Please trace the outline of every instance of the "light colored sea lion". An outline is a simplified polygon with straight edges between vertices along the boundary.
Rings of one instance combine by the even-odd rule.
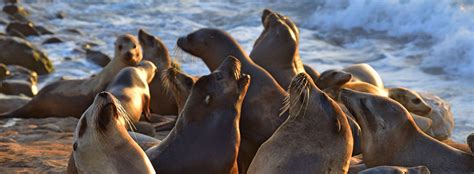
[[[368,83],[380,88],[380,89],[384,89],[384,85],[382,80],[379,74],[370,65],[364,63],[360,64],[354,64],[346,67],[341,70],[349,73],[352,74],[354,78],[353,77],[352,81],[360,81]]]
[[[184,37],[179,38],[177,44],[181,49],[187,52],[202,59],[209,69],[213,71],[220,65],[227,56],[231,55],[236,57],[242,63],[242,72],[251,75],[253,80],[243,104],[240,128],[242,139],[239,154],[239,172],[246,173],[248,167],[259,146],[271,136],[278,127],[287,117],[287,113],[279,117],[279,112],[282,106],[282,102],[287,94],[278,84],[267,71],[254,63],[246,54],[235,40],[230,35],[220,30],[207,28],[198,30]]]
[[[353,142],[349,125],[345,115],[336,103],[315,86],[310,76],[305,73],[299,73],[291,83],[288,90],[289,97],[286,101],[286,106],[289,110],[289,117],[259,149],[256,154],[249,168],[248,173],[251,174],[269,173],[273,174],[302,173],[347,173],[352,152]]]
[[[426,132],[431,136],[441,141],[448,139],[451,135],[454,128],[454,121],[453,114],[451,111],[451,107],[449,103],[439,97],[432,94],[426,93],[419,93],[423,101],[424,101],[432,108],[431,112],[420,116],[428,118],[434,121],[433,122],[431,129]]]
[[[364,171],[359,172],[359,174],[430,174],[430,170],[425,166],[408,167],[394,166],[377,166],[379,167],[375,167],[363,170]]]
[[[396,88],[380,88],[369,83],[359,81],[355,82],[351,82],[354,76],[350,73],[339,70],[328,70],[323,72],[319,78],[315,83],[323,90],[329,89],[328,92],[334,94],[330,94],[330,96],[338,96],[339,89],[346,88],[354,90],[361,92],[364,92],[391,98],[395,100],[401,104],[409,111],[416,114],[423,115],[430,113],[432,108],[430,106],[418,93],[412,90],[405,88],[398,87]]]
[[[15,117],[22,118],[33,118],[56,117],[66,117],[70,116],[75,117],[80,117],[81,115],[93,101],[96,94],[104,90],[108,84],[119,71],[124,67],[137,65],[142,60],[141,48],[136,38],[131,35],[127,34],[118,37],[115,43],[115,54],[114,59],[95,76],[87,79],[67,80],[56,81],[42,88],[34,98],[28,103],[20,108],[10,112],[0,115],[0,118],[11,118]]]
[[[201,77],[194,85],[183,110],[178,118],[176,125],[165,139],[157,146],[153,147],[146,151],[154,167],[158,173],[229,173],[238,174],[237,157],[240,142],[239,123],[242,103],[250,82],[250,76],[241,74],[240,67],[240,62],[235,58],[230,57],[224,60],[222,64],[214,71],[209,75]]]
[[[149,119],[150,113],[150,91],[148,85],[153,79],[155,75],[156,70],[156,66],[150,61],[144,60],[135,67],[128,67],[124,68],[115,76],[114,80],[110,82],[106,90],[115,96],[121,103],[123,107],[129,115],[133,123],[138,123],[142,115],[147,119]]]
[[[281,15],[268,9],[264,9],[262,16],[262,22],[264,29],[257,40],[255,42],[250,56],[254,62],[266,70],[272,75],[282,88],[286,89],[295,75],[305,71],[303,64],[299,55],[298,47],[299,43],[299,31],[291,20],[286,16]]]
[[[175,68],[169,68],[166,72],[162,74],[163,83],[167,90],[171,91],[174,97],[177,104],[178,109],[178,113],[179,113],[183,110],[184,106],[193,86],[197,80],[199,78],[191,76],[182,72]]]
[[[155,173],[150,161],[144,152],[136,142],[130,136],[127,131],[126,126],[132,122],[132,121],[120,103],[111,93],[105,92],[100,92],[95,98],[93,103],[84,113],[80,119],[74,133],[73,142],[73,156],[75,165],[79,173],[101,173],[105,172],[116,173]]]
[[[474,156],[453,148],[423,133],[415,124],[412,118],[406,109],[397,102],[391,99],[371,94],[363,93],[347,89],[342,89],[340,96],[345,105],[356,118],[362,130],[362,150],[364,158],[364,162],[369,168],[382,165],[399,166],[417,166],[422,165],[428,167],[431,172],[436,173],[470,173],[474,172]]]
[[[171,67],[176,66],[171,60],[169,56],[168,50],[165,44],[157,37],[155,37],[141,29],[140,29],[138,33],[138,38],[142,47],[143,51],[143,59],[151,61],[156,65],[158,70],[153,80],[150,84],[150,95],[151,93],[150,108],[151,112],[162,115],[178,115],[178,110],[176,102],[172,95],[167,90],[166,91],[161,78],[164,71]]]

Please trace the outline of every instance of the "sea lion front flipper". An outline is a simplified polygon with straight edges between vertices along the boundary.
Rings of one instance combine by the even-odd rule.
[[[430,119],[425,117],[417,116],[419,115],[414,115],[412,114],[414,120],[416,124],[421,130],[425,132],[431,128],[432,124],[433,121]]]

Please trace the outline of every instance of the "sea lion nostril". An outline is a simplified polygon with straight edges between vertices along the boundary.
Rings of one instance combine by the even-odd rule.
[[[104,91],[104,92],[99,93],[99,96],[102,97],[107,97],[108,93],[107,95],[107,92]]]

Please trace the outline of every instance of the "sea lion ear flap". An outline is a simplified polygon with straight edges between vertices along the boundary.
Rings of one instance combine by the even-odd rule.
[[[154,36],[148,33],[144,30],[143,29],[139,29],[138,36],[139,41],[141,45],[152,47],[156,46],[155,45],[154,39],[155,40]]]

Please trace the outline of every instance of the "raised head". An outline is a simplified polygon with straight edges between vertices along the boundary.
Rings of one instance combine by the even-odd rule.
[[[430,113],[432,109],[430,105],[416,92],[405,88],[399,88],[390,88],[388,92],[389,98],[393,99],[403,105],[408,111],[418,115],[422,116],[426,115]]]
[[[338,88],[352,80],[352,75],[349,73],[339,70],[326,70],[328,71],[324,71],[316,81],[316,85],[322,90],[335,87]]]
[[[118,59],[126,65],[135,66],[142,60],[142,50],[140,45],[138,41],[135,37],[135,36],[129,34],[125,34],[120,36],[116,39],[115,46],[115,54],[114,59]]]

